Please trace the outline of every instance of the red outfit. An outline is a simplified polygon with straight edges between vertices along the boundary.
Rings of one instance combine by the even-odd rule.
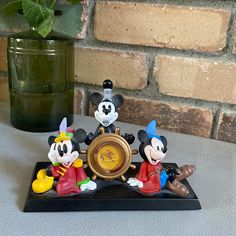
[[[82,166],[80,167],[75,167],[72,165],[68,167],[66,167],[60,164],[59,166],[52,166],[52,174],[57,180],[58,178],[58,182],[56,186],[56,190],[59,195],[64,195],[76,193],[80,193],[81,191],[79,186],[84,183],[88,183],[90,180],[87,176]]]
[[[155,193],[160,191],[161,189],[160,178],[160,174],[163,169],[163,168],[160,162],[155,165],[153,165],[146,161],[145,161],[141,164],[138,175],[135,178],[143,182],[143,187],[139,190],[145,193]]]

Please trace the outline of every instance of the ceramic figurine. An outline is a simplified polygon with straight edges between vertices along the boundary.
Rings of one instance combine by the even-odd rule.
[[[61,123],[59,132],[58,136],[50,136],[48,139],[50,150],[48,156],[52,164],[48,168],[40,170],[37,175],[37,179],[32,183],[32,188],[35,193],[41,193],[45,192],[49,190],[54,186],[58,194],[62,196],[63,195],[78,194],[86,190],[93,190],[97,187],[96,183],[90,180],[87,176],[83,168],[83,161],[79,157],[80,151],[81,153],[79,143],[83,143],[87,135],[83,129],[79,129],[75,131],[67,128],[66,118],[65,117]]]
[[[117,120],[118,116],[117,109],[118,108],[122,105],[124,101],[123,97],[119,94],[112,96],[112,91],[113,85],[112,81],[106,79],[103,83],[104,94],[103,95],[97,92],[93,93],[91,96],[91,102],[96,108],[94,115],[97,121],[100,123],[97,128],[94,134],[90,133],[87,137],[85,141],[85,143],[89,145],[93,140],[96,137],[100,134],[101,134],[101,128],[103,128],[106,134],[107,133],[115,133],[116,128],[114,124],[113,123]],[[129,144],[133,144],[135,137],[131,134],[126,134],[123,136]]]
[[[121,135],[120,129],[113,124],[118,118],[117,108],[123,104],[123,97],[119,94],[112,96],[112,90],[113,86],[112,81],[106,79],[103,83],[104,94],[103,95],[97,92],[93,93],[91,96],[91,100],[92,104],[96,106],[95,117],[100,123],[97,128],[94,134],[90,133],[86,138],[85,143],[89,145],[87,151],[87,159],[88,165],[90,169],[93,173],[92,179],[94,180],[98,177],[102,178],[106,180],[111,180],[119,178],[123,181],[126,181],[125,174],[129,168],[135,169],[135,165],[131,164],[132,155],[137,154],[137,150],[131,150],[130,144],[133,143],[135,138],[133,134],[129,134]]]
[[[138,173],[135,178],[129,178],[128,183],[131,186],[138,186],[140,191],[146,194],[156,193],[165,188],[178,195],[184,197],[188,196],[189,192],[186,186],[181,183],[180,181],[192,175],[195,170],[195,165],[185,165],[177,169],[174,167],[170,166],[165,169],[162,165],[161,162],[165,156],[167,151],[167,139],[163,136],[159,136],[156,132],[156,121],[154,120],[148,124],[145,131],[141,129],[138,133],[138,138],[141,143],[139,147],[139,152],[141,156],[144,160],[142,163]]]

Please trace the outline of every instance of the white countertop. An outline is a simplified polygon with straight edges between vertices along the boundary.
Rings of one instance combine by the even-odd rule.
[[[47,139],[50,133],[33,133],[21,131],[13,128],[9,122],[9,108],[7,103],[0,103],[0,216],[0,234],[4,236],[27,235],[69,235],[79,235],[84,236],[94,235],[98,236],[113,235],[173,235],[236,235],[236,145],[229,143],[193,136],[174,133],[160,130],[159,133],[165,135],[168,140],[168,152],[164,162],[175,162],[179,165],[184,164],[195,164],[198,170],[188,180],[199,199],[202,206],[202,210],[184,211],[126,211],[46,213],[26,213],[22,212],[33,169],[37,161],[48,161],[47,156],[48,148]],[[90,117],[75,116],[74,128],[83,128],[87,131],[94,131],[98,124],[96,120]],[[121,129],[121,133],[130,132],[136,133],[142,127],[123,123],[116,123]],[[138,140],[132,146],[138,148]],[[142,160],[137,157],[133,161]]]

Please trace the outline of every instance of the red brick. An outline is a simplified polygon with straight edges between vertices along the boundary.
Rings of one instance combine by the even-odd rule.
[[[7,38],[4,37],[0,37],[0,71],[6,71],[8,70],[7,65]]]
[[[146,54],[141,53],[102,49],[92,48],[76,48],[75,53],[75,67],[76,81],[79,82],[93,84],[98,85],[102,85],[102,82],[106,79],[111,79],[113,82],[115,87],[118,87],[128,89],[141,89],[145,87],[147,83],[147,78],[148,70],[147,63]]]
[[[172,96],[200,99],[211,101],[215,101],[236,104],[236,63],[225,63],[217,61],[204,59],[194,58],[181,57],[163,56],[157,56],[155,64],[155,74],[159,89],[161,93]]]
[[[195,107],[185,105],[180,105],[173,103],[163,103],[153,100],[139,99],[132,97],[125,97],[125,101],[123,105],[119,111],[119,121],[131,123],[145,126],[153,119],[157,120],[160,127],[167,130],[189,134],[201,136],[206,137],[210,137],[212,126],[213,119],[213,115],[211,111],[207,109]],[[94,108],[91,104],[89,113],[93,116],[94,112]]]
[[[211,52],[222,51],[226,44],[227,32],[231,13],[227,10],[208,8],[187,7],[181,6],[124,2],[115,2],[104,1],[96,3],[94,26],[95,36],[98,40],[128,44],[183,49],[193,49],[199,51],[206,51]]]
[[[229,111],[227,112],[221,112],[219,118],[219,124],[217,132],[217,139],[224,141],[236,143],[236,112]]]
[[[0,101],[9,101],[9,94],[8,79],[5,77],[0,77]]]

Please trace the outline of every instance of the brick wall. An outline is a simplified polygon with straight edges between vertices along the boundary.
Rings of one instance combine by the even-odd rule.
[[[160,127],[168,130],[201,136],[236,143],[236,17],[236,1],[232,0],[190,0],[176,1],[172,0],[100,1],[90,1],[88,12],[88,24],[87,33],[82,40],[75,39],[76,43],[75,59],[76,63],[75,74],[76,85],[75,102],[75,111],[80,114],[93,115],[94,109],[89,102],[89,95],[94,91],[102,91],[101,84],[104,79],[112,79],[115,85],[114,92],[123,94],[125,98],[125,104],[121,107],[119,120],[138,124],[145,125],[152,119],[157,119]],[[6,32],[0,38],[0,100],[8,100],[6,68]]]

